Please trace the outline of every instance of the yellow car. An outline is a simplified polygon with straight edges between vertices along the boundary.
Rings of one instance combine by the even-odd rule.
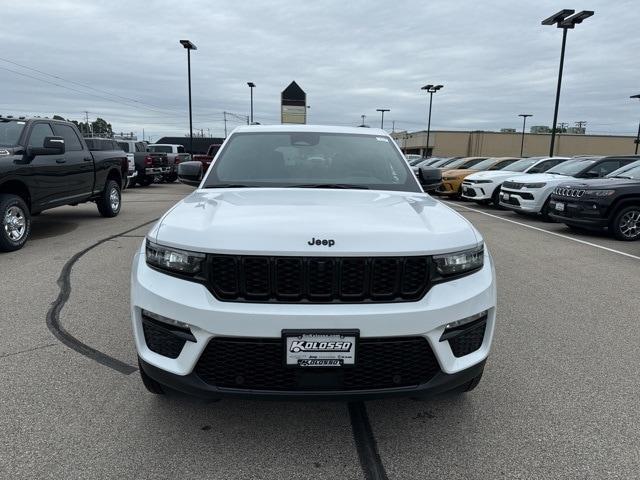
[[[455,168],[443,171],[442,176],[442,183],[437,192],[438,194],[445,195],[457,198],[461,196],[463,180],[469,175],[478,171],[489,170],[499,170],[520,159],[513,157],[466,157],[463,162],[457,165],[454,163],[450,165]]]

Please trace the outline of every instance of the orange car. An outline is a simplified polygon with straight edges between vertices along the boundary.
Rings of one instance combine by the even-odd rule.
[[[456,198],[461,196],[462,181],[469,175],[478,171],[489,170],[499,170],[520,159],[513,157],[492,157],[488,158],[480,157],[467,157],[466,161],[457,165],[453,164],[454,169],[448,169],[442,172],[442,184],[436,192],[443,195],[451,196]]]

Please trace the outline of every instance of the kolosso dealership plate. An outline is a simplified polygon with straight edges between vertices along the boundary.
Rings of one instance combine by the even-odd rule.
[[[333,333],[319,332],[315,333],[288,332],[283,332],[285,340],[285,357],[287,366],[310,367],[340,367],[350,365],[354,365],[357,336],[356,332],[343,333],[337,332]]]

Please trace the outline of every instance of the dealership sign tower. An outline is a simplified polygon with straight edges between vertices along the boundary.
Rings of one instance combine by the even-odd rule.
[[[306,124],[307,111],[306,98],[306,94],[296,82],[292,81],[281,93],[281,124]]]

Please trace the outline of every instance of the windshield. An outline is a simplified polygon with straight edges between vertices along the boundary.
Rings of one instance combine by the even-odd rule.
[[[457,159],[441,159],[443,160],[439,160],[431,164],[431,166],[436,167],[441,167],[452,163]]]
[[[25,125],[25,121],[15,121],[3,119],[0,122],[0,146],[7,147],[12,147],[17,145]]]
[[[607,175],[606,177],[613,178],[628,178],[633,179],[640,180],[640,161],[637,161],[620,168]]]
[[[470,168],[486,159],[486,157],[479,158],[463,158],[453,162],[449,164],[445,164],[447,169],[466,169]]]
[[[421,192],[414,175],[408,168],[403,157],[388,137],[359,134],[325,133],[302,131],[296,132],[237,133],[232,135],[211,169],[204,183],[204,188],[219,188],[226,185],[260,187],[302,187],[357,188]]]
[[[484,160],[479,162],[474,165],[473,164],[473,169],[476,170],[486,170],[493,166],[493,165],[497,163],[496,159],[489,158],[489,159]]]
[[[538,162],[540,158],[529,158],[525,159],[522,159],[510,164],[501,170],[508,171],[519,172],[523,172]]]
[[[156,153],[172,153],[172,147],[170,146],[156,145],[149,145],[147,148],[149,152]]]
[[[546,172],[547,173],[559,174],[563,175],[572,176],[576,175],[584,169],[596,162],[597,158],[588,158],[586,159],[582,159],[570,160],[554,167]]]

